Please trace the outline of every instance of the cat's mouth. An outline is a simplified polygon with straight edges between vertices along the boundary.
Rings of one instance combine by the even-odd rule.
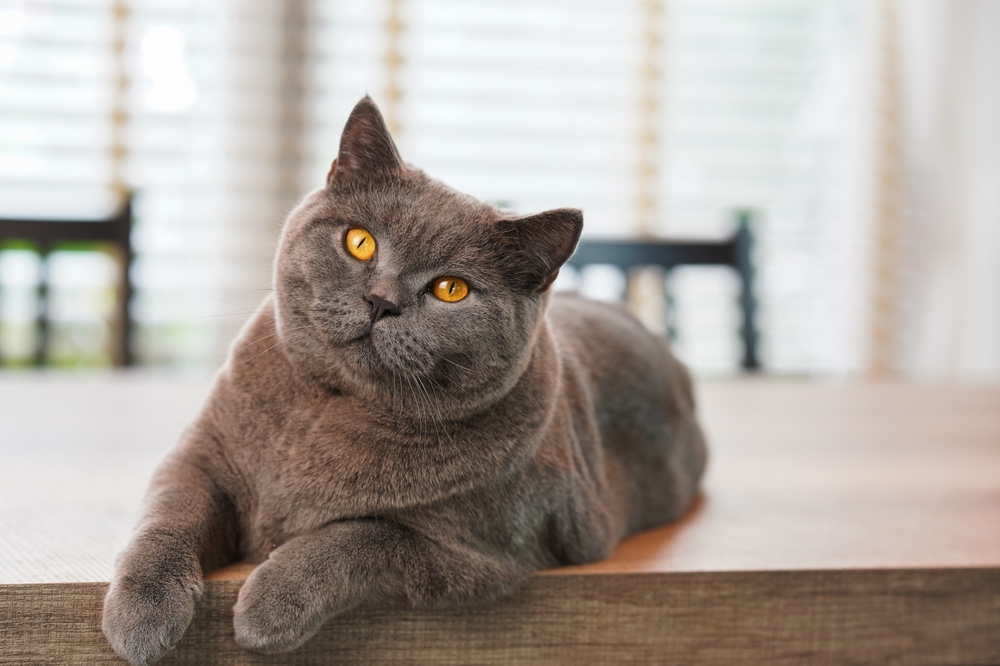
[[[341,346],[350,348],[352,352],[364,366],[369,368],[380,365],[386,361],[379,349],[380,345],[376,338],[373,327],[369,325],[364,330],[359,332],[346,340]]]
[[[334,322],[332,327],[326,322],[318,328],[325,331],[326,344],[340,359],[372,380],[381,380],[402,374],[423,376],[428,373],[433,365],[424,353],[417,353],[416,343],[405,341],[398,331],[384,321],[372,322],[366,317],[363,323],[359,318],[347,321]]]
[[[373,341],[374,325],[367,320],[362,323],[359,321],[353,322],[349,329],[342,332],[346,334],[341,339],[341,345],[349,345],[366,341]]]
[[[364,345],[374,347],[371,330],[369,329],[345,339],[340,346],[345,347],[354,347],[360,345]]]

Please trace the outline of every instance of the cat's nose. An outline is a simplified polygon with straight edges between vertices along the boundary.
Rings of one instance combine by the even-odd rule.
[[[365,299],[370,304],[371,310],[371,320],[373,324],[385,315],[390,314],[396,315],[400,314],[399,308],[396,304],[389,300],[373,294],[369,294]]]

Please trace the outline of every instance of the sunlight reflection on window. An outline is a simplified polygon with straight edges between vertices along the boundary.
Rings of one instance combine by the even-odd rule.
[[[28,16],[26,12],[15,7],[14,9],[8,9],[0,10],[0,35],[5,36],[10,36],[15,35],[22,31],[27,25],[28,21]]]
[[[175,28],[167,26],[157,26],[147,31],[142,40],[141,55],[143,73],[148,85],[144,98],[148,106],[161,111],[178,112],[189,108],[194,102],[197,96],[197,87],[187,71],[184,60],[185,48],[185,39],[183,34]]]

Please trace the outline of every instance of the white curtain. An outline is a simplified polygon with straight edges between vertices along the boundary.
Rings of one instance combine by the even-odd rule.
[[[905,254],[900,297],[903,308],[901,368],[907,375],[929,379],[1000,380],[1000,4],[994,0],[908,0],[900,3],[904,73],[905,201]]]

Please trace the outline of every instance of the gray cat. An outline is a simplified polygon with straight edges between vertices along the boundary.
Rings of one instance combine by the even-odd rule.
[[[535,570],[604,559],[624,535],[675,520],[693,500],[707,458],[687,373],[663,343],[618,308],[548,291],[559,269],[575,249],[582,227],[582,212],[566,208],[518,218],[455,191],[402,162],[376,105],[366,96],[351,113],[325,187],[314,191],[291,213],[284,227],[275,263],[274,293],[242,331],[202,413],[154,475],[143,516],[118,565],[104,604],[103,631],[117,653],[137,665],[154,661],[177,643],[190,623],[203,586],[202,572],[239,560],[260,563],[241,588],[235,608],[235,640],[247,649],[269,653],[300,647],[328,619],[362,605],[400,603],[420,609],[485,601],[508,595]]]

